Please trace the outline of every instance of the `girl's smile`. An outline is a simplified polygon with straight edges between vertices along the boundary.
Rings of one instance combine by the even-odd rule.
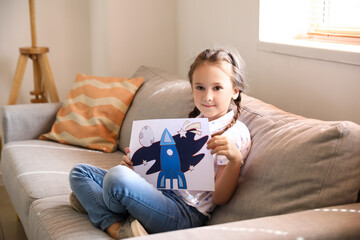
[[[210,108],[216,106],[214,105],[202,105],[205,107]]]

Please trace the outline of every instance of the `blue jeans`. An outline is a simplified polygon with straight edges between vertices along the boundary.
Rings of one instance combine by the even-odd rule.
[[[201,226],[208,218],[195,208],[184,203],[174,192],[167,190],[161,191],[155,188],[139,175],[127,167],[119,165],[107,171],[91,165],[83,164],[79,164],[72,169],[70,173],[70,187],[86,210],[87,210],[90,219],[94,225],[104,230],[115,222],[119,222],[127,218],[129,214],[136,218],[149,233],[155,233],[187,228]]]

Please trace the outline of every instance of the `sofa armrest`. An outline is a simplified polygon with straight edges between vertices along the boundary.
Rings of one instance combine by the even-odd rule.
[[[9,105],[2,107],[0,113],[0,117],[2,136],[2,143],[3,145],[9,142],[23,140],[37,139],[42,133],[45,133],[50,130],[52,125],[55,120],[56,114],[60,107],[61,107],[61,103],[41,103],[37,104]]]
[[[236,239],[281,239],[308,240],[312,239],[316,240],[343,239],[360,239],[360,203],[351,204],[332,207],[298,212],[294,213],[253,219],[234,222],[191,229],[151,235],[143,239],[165,240],[170,239],[174,240],[191,239],[204,239],[209,240],[214,239],[225,239],[229,240]]]

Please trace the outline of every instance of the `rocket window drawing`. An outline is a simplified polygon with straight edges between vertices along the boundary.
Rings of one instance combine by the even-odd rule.
[[[157,188],[160,189],[181,189],[205,191],[214,191],[214,161],[210,151],[206,149],[206,144],[210,137],[208,118],[195,118],[187,119],[183,119],[163,119],[141,120],[133,122],[130,144],[130,157],[133,163],[134,170]]]

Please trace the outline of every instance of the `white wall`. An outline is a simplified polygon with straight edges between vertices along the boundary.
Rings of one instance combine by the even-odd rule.
[[[95,0],[35,0],[35,6],[38,46],[50,47],[49,60],[61,101],[65,99],[74,81],[76,73],[94,74],[106,76],[130,77],[140,65],[149,65],[158,67],[172,72],[176,72],[176,1],[160,0],[105,0],[101,1]],[[7,104],[19,54],[19,48],[25,46],[31,46],[29,11],[28,1],[20,0],[0,0],[0,107]],[[28,93],[33,90],[32,61],[29,59],[20,93],[18,103],[29,103],[32,96]]]
[[[360,113],[358,105],[360,101],[360,66],[304,58],[259,51],[257,47],[259,24],[259,0],[105,0],[101,1],[95,0],[35,0],[38,45],[50,47],[49,60],[61,100],[64,100],[74,80],[75,74],[79,72],[90,74],[130,77],[137,67],[142,64],[155,66],[185,76],[189,66],[196,54],[206,48],[227,46],[236,48],[245,60],[250,87],[250,94],[288,111],[306,116],[328,120],[350,120],[360,123]],[[7,104],[11,84],[19,54],[19,47],[31,45],[28,9],[28,1],[20,0],[0,0],[0,106]],[[31,60],[29,61],[18,103],[28,103],[31,97],[29,93],[33,87]]]
[[[93,55],[92,56],[92,67],[94,74],[103,75],[130,77],[140,65],[148,65],[158,67],[175,73],[176,67],[176,1],[160,0],[112,0],[102,1],[92,0],[92,37],[91,35]]]
[[[225,0],[221,1],[213,0],[180,0],[178,4],[178,72],[185,76],[193,57],[200,51],[206,48],[222,46],[229,46],[237,49],[244,59],[247,65],[247,72],[251,95],[277,106],[287,111],[306,116],[326,120],[349,120],[360,123],[360,112],[359,108],[360,98],[360,66],[311,59],[259,51],[257,47],[258,41],[259,19],[259,1],[249,0]]]
[[[87,73],[91,71],[90,50],[90,45],[89,38],[90,32],[89,17],[89,2],[86,0],[79,0],[75,1],[69,0],[35,0],[35,10],[37,34],[37,45],[49,47],[50,51],[48,55],[51,69],[55,79],[59,95],[61,99],[65,98],[69,90],[77,72],[82,72]],[[0,5],[0,106],[6,105],[9,97],[12,82],[18,60],[20,47],[31,47],[31,42],[29,12],[28,1],[20,0],[1,0]],[[29,92],[33,90],[32,61],[29,59],[20,93],[18,103],[29,103],[32,97]]]

